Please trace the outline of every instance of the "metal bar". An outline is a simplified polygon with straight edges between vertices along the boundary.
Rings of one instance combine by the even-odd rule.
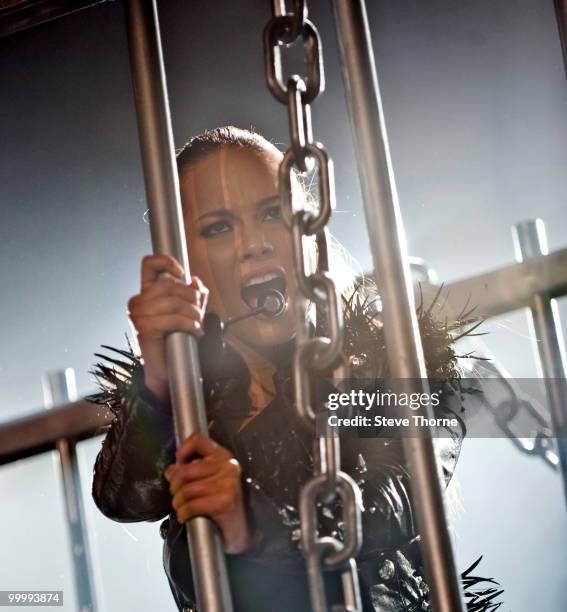
[[[156,254],[167,254],[175,258],[184,268],[186,282],[191,279],[185,236],[173,142],[156,2],[152,0],[125,0],[124,4],[133,82],[146,190],[150,212],[150,221],[153,249]],[[189,334],[177,332],[168,335],[166,342],[170,389],[177,445],[195,431],[208,434],[196,338]],[[195,517],[186,524],[198,609],[207,612],[230,612],[232,607],[225,561],[219,532],[215,524],[208,517]]]
[[[564,65],[567,74],[567,0],[554,0],[555,9],[558,28],[562,50]]]
[[[390,367],[393,379],[406,379],[404,392],[427,391],[425,364],[418,329],[404,232],[394,180],[365,4],[363,0],[333,0],[343,75],[352,128],[374,264],[383,304],[384,329]],[[439,469],[430,437],[403,437],[404,452],[411,476],[410,483],[412,498],[416,508],[418,530],[422,537],[422,548],[426,573],[431,591],[432,608],[438,612],[459,612],[463,610],[463,600],[445,517]]]
[[[31,27],[69,14],[107,0],[0,0],[0,37],[6,36]]]
[[[62,437],[56,441],[61,472],[65,505],[65,511],[73,565],[77,610],[81,612],[94,612],[96,608],[95,586],[92,580],[92,566],[90,560],[87,532],[81,494],[80,473],[76,451],[76,441],[68,437]],[[66,403],[76,398],[74,371],[70,367],[66,370],[50,373],[44,377],[44,399],[46,408],[50,409],[54,406]]]
[[[59,438],[68,437],[80,440],[100,434],[103,426],[111,422],[113,416],[110,411],[101,407],[95,407],[92,403],[85,400],[82,400],[33,414],[4,423],[0,425],[0,465],[54,449]]]
[[[557,439],[560,471],[562,475],[564,490],[567,499],[567,361],[558,310],[557,302],[544,292],[533,294],[528,318],[539,357],[540,374],[544,379],[554,435]],[[547,243],[544,223],[538,219],[516,224],[513,228],[513,234],[516,259],[521,262],[547,255]]]
[[[471,307],[476,306],[475,314],[489,317],[503,314],[521,308],[529,307],[535,293],[545,292],[550,298],[557,298],[567,294],[567,248],[543,256],[539,256],[524,262],[514,264],[459,281],[444,285],[444,292],[448,305],[456,312],[460,312],[468,300]]]
[[[475,307],[474,316],[493,317],[522,308],[530,307],[535,293],[543,292],[551,298],[558,298],[567,295],[567,248],[520,263],[516,263],[474,276],[449,283],[443,284],[442,296],[443,308],[449,316],[459,314],[468,303],[468,308]],[[411,266],[415,272],[424,295],[424,302],[427,303],[427,298],[436,294],[440,287],[435,272],[427,268],[424,263],[415,263]],[[419,295],[419,287],[415,281],[415,290]],[[368,272],[365,276],[373,276],[375,272]]]

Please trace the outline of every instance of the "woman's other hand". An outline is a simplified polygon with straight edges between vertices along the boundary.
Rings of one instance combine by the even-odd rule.
[[[182,523],[196,516],[207,516],[213,519],[222,531],[225,553],[236,554],[243,552],[250,547],[252,543],[242,486],[240,464],[227,449],[200,433],[193,433],[178,447],[176,454],[176,463],[168,466],[164,473],[165,478],[169,481],[173,507],[177,514],[177,520]]]
[[[145,384],[161,401],[165,401],[169,394],[166,362],[165,337],[169,333],[179,331],[188,332],[198,336],[203,335],[202,324],[208,298],[208,288],[194,275],[190,286],[183,281],[183,269],[175,259],[166,255],[151,255],[143,258],[141,268],[141,292],[128,301],[129,316],[136,331],[144,363]]]

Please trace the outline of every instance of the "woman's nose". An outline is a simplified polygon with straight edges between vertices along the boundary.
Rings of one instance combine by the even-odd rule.
[[[273,250],[273,246],[262,231],[249,231],[242,234],[241,257],[243,261],[251,259],[254,259],[272,254]]]

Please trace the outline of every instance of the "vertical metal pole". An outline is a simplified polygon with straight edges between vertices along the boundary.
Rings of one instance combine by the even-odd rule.
[[[551,417],[552,428],[557,441],[560,469],[563,480],[564,492],[567,497],[567,362],[558,309],[557,301],[542,293],[534,294],[528,318],[539,357],[539,369],[545,385]],[[548,254],[547,242],[544,223],[541,219],[523,221],[512,228],[516,261],[521,262],[530,260]]]
[[[150,212],[151,234],[154,254],[167,254],[175,258],[184,268],[186,281],[190,281],[190,274],[179,189],[158,20],[156,0],[124,0],[125,15],[146,190]],[[196,431],[208,434],[196,337],[189,334],[178,332],[167,335],[166,346],[170,388],[177,444]],[[232,607],[225,561],[220,533],[213,521],[205,517],[195,517],[186,524],[198,609],[203,612],[232,612]]]
[[[567,73],[567,0],[554,0],[555,10],[561,45],[565,69]]]
[[[427,392],[427,376],[417,322],[404,232],[394,180],[365,4],[363,0],[333,0],[343,74],[356,153],[375,270],[382,300],[385,336],[392,378],[400,379],[405,392]],[[403,437],[404,453],[411,473],[410,484],[413,502],[416,506],[418,530],[422,538],[422,548],[427,578],[430,586],[432,608],[438,612],[459,612],[463,610],[463,601],[445,516],[439,471],[431,437]]]
[[[79,469],[75,441],[67,438],[62,438],[56,442],[61,472],[64,497],[66,519],[73,562],[73,566],[77,603],[77,611],[82,612],[92,612],[96,611],[95,588],[92,578],[92,566],[90,562],[87,533],[82,502]],[[47,409],[77,400],[74,372],[70,367],[63,371],[48,373],[43,379],[44,404]]]

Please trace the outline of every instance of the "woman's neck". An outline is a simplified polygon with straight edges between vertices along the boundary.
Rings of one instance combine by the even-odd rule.
[[[226,337],[226,342],[242,356],[250,373],[250,377],[249,396],[255,413],[260,411],[268,405],[276,394],[273,376],[276,371],[276,367],[272,359],[265,354],[236,338],[232,337]]]

